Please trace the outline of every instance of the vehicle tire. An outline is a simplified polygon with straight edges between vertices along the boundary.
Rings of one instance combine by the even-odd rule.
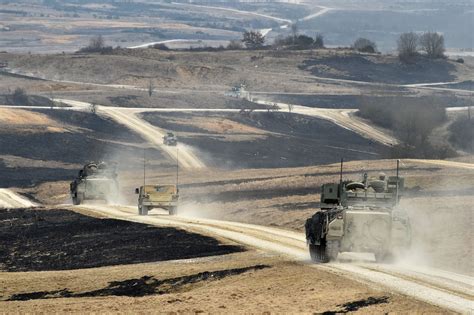
[[[176,215],[178,214],[178,210],[176,206],[175,207],[171,207],[169,210],[169,214],[172,215]]]
[[[76,205],[80,205],[82,202],[84,198],[83,199],[83,195],[79,194],[76,193],[75,197],[72,198],[73,204]]]
[[[335,240],[331,241],[326,241],[326,258],[328,262],[337,260],[338,255],[339,251],[339,241],[333,241]]]
[[[381,263],[393,263],[395,260],[395,256],[390,252],[385,252],[383,253],[376,253],[374,254],[376,262]]]
[[[314,262],[319,262],[318,258],[318,254],[317,254],[319,249],[318,248],[319,246],[311,244],[309,244],[309,249],[311,260]]]

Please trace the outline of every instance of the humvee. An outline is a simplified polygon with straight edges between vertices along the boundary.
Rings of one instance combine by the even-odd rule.
[[[179,194],[178,189],[176,185],[145,185],[135,189],[135,193],[138,194],[138,211],[139,215],[147,215],[150,210],[154,208],[161,208],[165,210],[168,210],[170,215],[177,215],[177,210]]]
[[[409,218],[403,210],[397,207],[404,188],[404,178],[397,176],[386,177],[383,173],[377,178],[370,178],[365,173],[361,182],[355,181],[342,181],[342,175],[339,183],[329,183],[321,186],[321,203],[320,210],[307,220],[305,225],[306,237],[311,259],[316,262],[325,263],[336,259],[339,253],[346,252],[371,253],[375,256],[376,261],[391,261],[395,255],[402,255],[409,248],[411,241],[411,230]]]
[[[167,132],[167,133],[163,138],[163,144],[171,146],[176,146],[177,144],[177,137],[171,132]]]
[[[79,205],[85,200],[104,200],[109,202],[117,199],[118,195],[118,186],[116,168],[116,164],[114,163],[108,164],[104,162],[97,163],[95,162],[89,162],[79,172],[77,177],[70,184],[70,193],[72,201],[74,205]]]

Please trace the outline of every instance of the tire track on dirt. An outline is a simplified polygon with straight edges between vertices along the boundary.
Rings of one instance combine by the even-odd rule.
[[[329,264],[314,264],[313,267],[325,269],[330,272],[372,285],[376,285],[414,298],[458,312],[467,313],[474,311],[472,300],[474,296],[472,285],[474,278],[464,275],[460,275],[431,268],[424,268],[420,267],[412,269],[396,265],[357,263],[331,263]],[[79,207],[78,208],[118,219],[160,226],[171,226],[183,228],[196,232],[228,239],[241,244],[254,248],[275,253],[290,259],[305,262],[309,262],[304,235],[296,232],[270,227],[216,220],[187,218],[162,215],[138,216],[133,207],[115,206],[92,206]],[[461,286],[465,288],[461,293],[460,289]]]

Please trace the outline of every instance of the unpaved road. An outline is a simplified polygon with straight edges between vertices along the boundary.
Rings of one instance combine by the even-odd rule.
[[[442,160],[437,160],[417,159],[403,159],[404,162],[422,163],[427,164],[436,165],[446,167],[461,168],[463,169],[474,170],[474,164],[461,162]]]
[[[314,264],[313,266],[369,284],[410,296],[447,309],[463,313],[470,313],[474,311],[472,300],[474,296],[473,284],[474,278],[468,276],[420,266],[412,267],[401,265],[389,265],[364,262],[366,263],[344,263]],[[280,254],[288,258],[300,261],[308,261],[308,257],[304,235],[296,232],[269,227],[224,221],[178,217],[163,215],[138,216],[133,207],[115,206],[89,206],[72,207],[78,209],[95,212],[113,218],[161,226],[175,226],[211,235],[223,237],[248,246],[262,250]]]
[[[288,111],[290,105],[292,108],[292,113],[310,116],[328,120],[339,126],[354,132],[364,137],[385,145],[393,145],[398,144],[398,140],[394,137],[376,128],[372,125],[370,125],[353,114],[358,111],[355,109],[339,109],[315,108],[278,102],[272,102],[261,100],[253,100],[255,103],[267,105],[277,105],[281,110]]]
[[[97,106],[97,112],[102,115],[109,117],[140,135],[151,145],[160,149],[170,156],[170,158],[179,163],[180,167],[187,169],[202,169],[206,167],[205,163],[198,158],[194,153],[191,147],[183,144],[179,144],[176,146],[168,146],[163,144],[162,139],[166,132],[156,127],[141,119],[137,116],[138,110],[131,110],[126,108],[99,106]],[[57,101],[79,108],[90,108],[91,104],[89,103],[63,99],[54,99]]]
[[[33,207],[37,206],[37,205],[26,198],[8,189],[2,188],[0,188],[0,209],[3,208],[26,208]]]

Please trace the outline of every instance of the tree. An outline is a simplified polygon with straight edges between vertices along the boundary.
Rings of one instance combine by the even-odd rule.
[[[99,51],[103,49],[105,45],[105,42],[101,34],[90,39],[90,42],[88,48],[92,51]]]
[[[418,53],[418,45],[419,37],[416,33],[412,32],[408,32],[410,33],[405,33],[401,34],[397,42],[398,48],[398,53],[399,57],[402,61],[406,61],[412,57],[416,56]]]
[[[296,23],[292,23],[294,24],[291,24],[291,30],[293,38],[293,39],[297,39],[296,38],[298,34],[298,25]]]
[[[377,49],[376,48],[376,44],[372,41],[368,39],[364,38],[359,38],[354,42],[353,47],[353,48],[357,50],[357,51],[369,53],[375,53]]]
[[[317,48],[324,48],[324,38],[322,34],[316,34],[316,36],[314,42],[314,47]]]
[[[426,52],[427,56],[430,58],[444,58],[445,47],[444,40],[444,36],[439,34],[435,32],[426,32],[420,37],[419,42],[422,50]]]
[[[154,89],[154,85],[152,80],[150,78],[148,86],[148,93],[149,97],[151,97],[153,93]]]
[[[229,50],[239,50],[243,48],[243,47],[241,42],[237,40],[231,40],[227,46],[226,48]]]
[[[243,37],[242,41],[246,46],[247,48],[252,49],[258,49],[262,47],[264,43],[265,39],[263,35],[260,32],[256,31],[246,31],[243,33]]]
[[[29,103],[29,99],[27,94],[25,90],[21,88],[16,88],[13,93],[12,95],[13,103],[16,105],[28,105]]]

